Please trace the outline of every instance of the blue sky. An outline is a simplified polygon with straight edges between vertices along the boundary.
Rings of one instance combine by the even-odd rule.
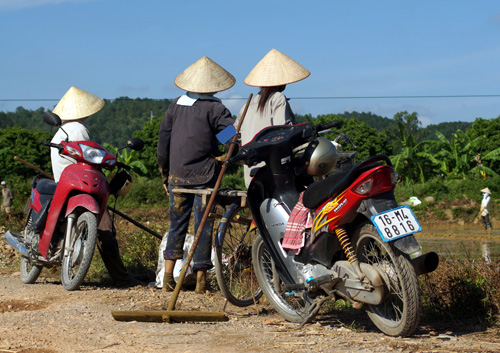
[[[424,126],[447,121],[474,121],[477,116],[487,119],[500,117],[500,0],[343,1],[297,1],[259,0],[251,1],[79,0],[0,0],[0,111],[14,111],[19,105],[32,110],[42,106],[51,109],[72,84],[107,99],[125,96],[133,98],[174,98],[184,93],[173,84],[174,78],[188,66],[203,56],[208,56],[233,74],[237,81],[234,87],[218,94],[233,114],[237,113],[250,93],[257,94],[257,89],[244,85],[243,80],[260,59],[270,50],[274,48],[293,58],[312,72],[307,79],[287,86],[285,92],[295,113],[315,115],[348,111],[369,112],[391,118],[399,111],[417,112]],[[9,99],[56,99],[54,101],[5,101]],[[448,96],[439,98],[408,98],[423,96]],[[495,95],[493,97],[463,97],[463,96]]]

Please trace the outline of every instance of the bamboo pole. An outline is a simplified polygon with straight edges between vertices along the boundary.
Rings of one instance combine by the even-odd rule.
[[[18,161],[26,165],[27,166],[32,168],[42,174],[46,177],[52,180],[54,180],[54,177],[41,169],[26,161],[22,159],[17,156],[13,156],[14,160]]]

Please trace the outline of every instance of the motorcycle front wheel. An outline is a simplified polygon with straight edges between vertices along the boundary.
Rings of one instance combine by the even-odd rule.
[[[79,288],[85,277],[90,266],[95,248],[97,236],[97,220],[96,215],[90,212],[83,212],[78,218],[75,225],[71,231],[71,244],[65,244],[65,249],[69,249],[67,256],[63,256],[61,278],[63,287],[69,291],[75,290]]]
[[[21,259],[20,270],[20,278],[23,284],[31,284],[35,283],[41,272],[44,266],[39,265],[35,265],[27,258],[23,256]],[[36,235],[32,232],[30,228],[32,221],[32,215],[30,210],[24,231],[24,240],[26,244],[32,244]]]
[[[406,337],[413,333],[419,322],[421,310],[420,290],[416,273],[408,255],[401,252],[391,243],[383,242],[373,224],[367,223],[357,229],[353,238],[353,242],[358,260],[371,265],[379,272],[383,279],[387,291],[384,301],[378,305],[367,305],[366,312],[373,323],[384,333],[390,336],[397,336]]]
[[[280,278],[278,272],[275,267],[274,261],[266,247],[264,241],[259,233],[255,238],[252,249],[252,258],[255,275],[264,294],[273,307],[282,317],[291,322],[303,322],[310,314],[311,301],[305,292],[285,292],[284,287],[284,283]]]

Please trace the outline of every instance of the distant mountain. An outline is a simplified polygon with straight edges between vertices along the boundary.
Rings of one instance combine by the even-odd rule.
[[[93,140],[99,143],[106,142],[114,146],[124,146],[127,140],[135,131],[143,129],[144,123],[154,117],[161,117],[172,101],[166,99],[157,99],[139,98],[133,99],[126,97],[122,97],[112,100],[106,100],[103,109],[88,119],[88,126]],[[17,125],[26,129],[48,131],[55,133],[55,128],[44,123],[42,119],[44,108],[40,108],[36,110],[28,110],[20,107],[14,112],[0,112],[0,128]],[[339,114],[342,118],[355,119],[366,124],[378,132],[384,131],[390,135],[395,133],[396,122],[391,118],[384,117],[368,112],[358,112],[354,111]],[[416,137],[419,141],[426,140],[436,140],[435,132],[439,131],[448,138],[459,129],[464,131],[473,124],[464,122],[446,122],[435,125],[431,125],[421,129]],[[306,121],[311,115],[297,116],[299,121]]]
[[[436,131],[440,132],[448,139],[459,129],[464,132],[470,127],[472,126],[472,123],[466,122],[445,122],[434,125],[435,124],[420,129],[416,137],[418,141],[431,140],[437,140]],[[396,122],[392,119],[372,114],[371,112],[365,113],[359,113],[354,111],[352,112],[344,112],[341,116],[347,119],[355,119],[364,122],[369,126],[375,129],[379,132],[385,131],[386,132],[395,132]]]
[[[352,112],[345,112],[339,115],[347,119],[355,119],[359,121],[367,124],[368,126],[377,130],[377,132],[381,132],[392,126],[396,126],[395,120],[380,116],[379,116],[370,112],[366,113],[359,113],[354,111]]]
[[[93,140],[99,143],[105,142],[117,147],[125,145],[127,140],[132,137],[133,131],[142,130],[145,122],[149,120],[154,116],[158,117],[162,116],[172,101],[165,99],[133,99],[125,97],[121,97],[113,100],[105,100],[105,105],[99,112],[92,116],[87,120],[90,133]],[[14,112],[0,112],[0,128],[3,128],[16,125],[26,129],[48,131],[55,133],[56,129],[44,123],[43,118],[44,108],[40,108],[36,110],[27,110],[20,107]]]

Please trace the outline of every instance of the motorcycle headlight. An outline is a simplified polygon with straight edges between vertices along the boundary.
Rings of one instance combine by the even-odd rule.
[[[97,164],[101,164],[103,160],[106,153],[106,151],[96,148],[81,144],[79,145],[83,153],[83,158],[90,163]]]

